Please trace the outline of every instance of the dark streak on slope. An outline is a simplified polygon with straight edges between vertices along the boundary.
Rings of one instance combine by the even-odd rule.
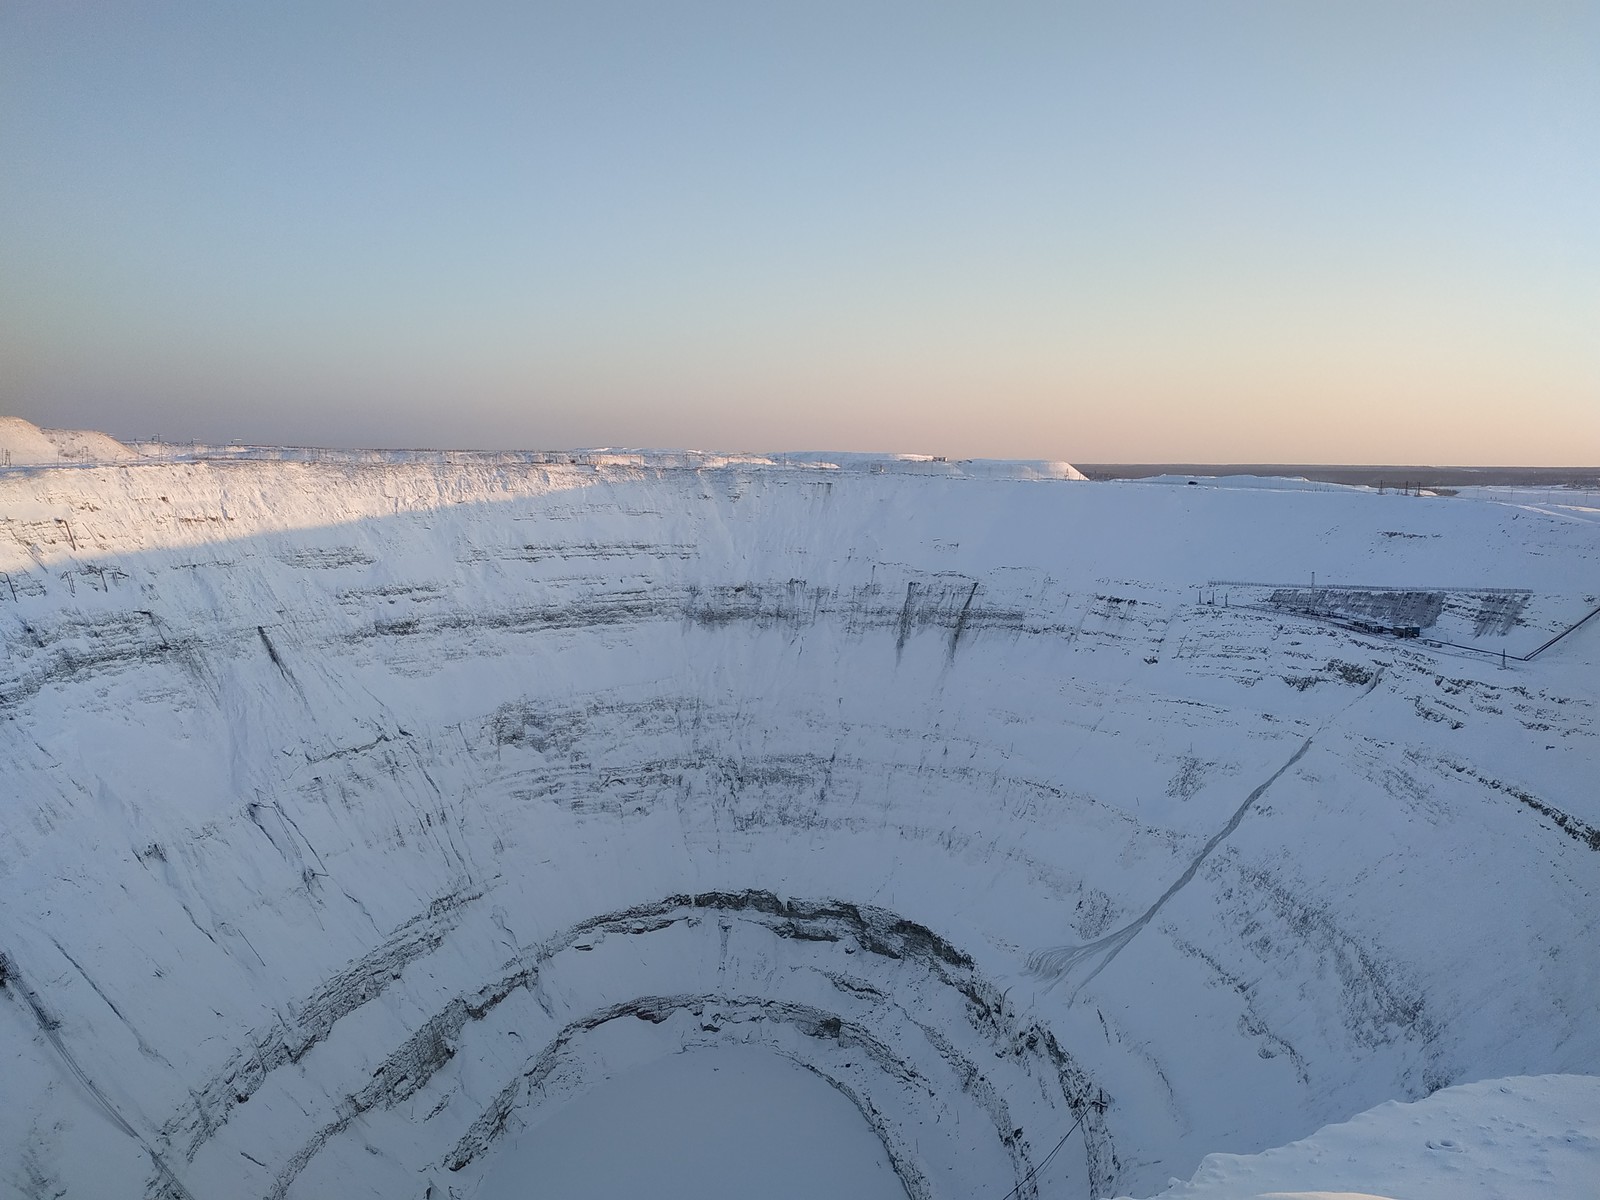
[[[902,653],[912,627],[912,616],[916,585],[915,582],[908,582],[905,600],[901,608],[897,625],[896,650],[897,660]]]
[[[0,984],[7,995],[15,991],[21,998],[43,1036],[55,1050],[61,1062],[113,1125],[138,1145],[150,1159],[156,1174],[146,1190],[156,1200],[195,1200],[192,1195],[174,1173],[161,1153],[152,1146],[124,1116],[94,1081],[65,1042],[60,1033],[61,1022],[48,1010],[40,996],[22,979],[16,963],[4,951],[0,951]]]
[[[973,601],[979,588],[979,582],[974,580],[951,633],[947,657],[947,661],[953,662],[960,639],[965,628],[972,608]]]
[[[286,681],[299,690],[298,683],[280,656],[272,641],[263,626],[258,625],[256,629],[262,643],[266,650],[270,660]]]
[[[116,1004],[73,956],[52,936],[51,941],[58,951],[70,963],[89,986],[133,1036],[141,1053],[170,1067],[170,1063],[149,1045]]]

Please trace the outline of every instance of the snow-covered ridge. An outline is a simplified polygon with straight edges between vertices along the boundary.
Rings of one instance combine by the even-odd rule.
[[[0,1177],[24,1195],[473,1196],[503,1140],[614,1062],[700,1044],[761,1044],[796,1059],[854,1098],[913,1196],[1147,1194],[1215,1152],[1259,1152],[1381,1103],[1492,1075],[1600,1071],[1594,992],[1600,805],[1594,793],[1597,620],[1524,665],[1355,628],[1401,589],[1432,635],[1524,652],[1600,605],[1600,559],[1591,524],[1508,504],[1330,490],[1040,483],[1018,468],[810,455],[723,458],[604,452],[595,456],[229,454],[0,472],[0,764],[17,800],[0,808],[1,1015],[9,1105],[0,1110]],[[1210,580],[1265,581],[1243,604]]]
[[[0,417],[0,467],[79,466],[138,463],[153,464],[243,461],[362,465],[392,465],[535,467],[541,466],[652,471],[781,468],[798,468],[878,474],[921,474],[956,478],[1085,479],[1070,463],[1044,460],[957,459],[923,454],[838,452],[733,453],[687,449],[586,448],[567,450],[486,451],[429,449],[356,449],[138,440],[123,443],[97,431],[42,429],[18,417]]]

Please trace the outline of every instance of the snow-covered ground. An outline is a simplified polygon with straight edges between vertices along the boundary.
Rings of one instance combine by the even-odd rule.
[[[1596,793],[1599,618],[1518,662],[1600,605],[1600,514],[1563,496],[1418,498],[1277,481],[1081,483],[1066,466],[819,455],[325,453],[139,446],[136,460],[0,468],[0,939],[1,1186],[25,1196],[491,1197],[497,1160],[602,1082],[695,1051],[779,1054],[852,1103],[910,1197],[1150,1195],[1217,1154],[1257,1154],[1382,1105],[1358,1129],[1436,1113],[1503,1131],[1482,1188],[1453,1195],[1501,1195],[1526,1164],[1597,1177],[1592,1080],[1451,1089],[1509,1075],[1600,1074],[1600,796]],[[1292,1191],[1410,1188],[1413,1176],[1297,1174],[1291,1145],[1250,1176],[1208,1161],[1196,1186]],[[1363,1143],[1428,1170],[1436,1151],[1412,1140]]]
[[[1158,1200],[1252,1200],[1378,1197],[1411,1200],[1480,1200],[1537,1197],[1541,1200],[1592,1200],[1600,1187],[1600,1077],[1561,1075],[1507,1078],[1451,1087],[1413,1103],[1389,1102],[1290,1145],[1250,1156],[1208,1155],[1192,1179],[1162,1192]]]
[[[506,1135],[504,1148],[496,1152],[479,1193],[480,1200],[523,1200],[535,1196],[591,1200],[683,1194],[703,1200],[816,1200],[903,1200],[904,1192],[881,1146],[850,1101],[812,1073],[770,1052],[736,1046],[661,1057],[605,1080],[528,1131]],[[795,1126],[802,1113],[807,1136],[797,1138]]]

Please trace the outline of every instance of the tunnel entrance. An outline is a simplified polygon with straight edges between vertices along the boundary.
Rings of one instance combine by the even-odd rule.
[[[539,1124],[507,1136],[486,1171],[477,1200],[527,1200],[557,1195],[572,1200],[601,1200],[648,1195],[664,1200],[745,1200],[752,1195],[777,1200],[905,1200],[906,1193],[880,1141],[850,1099],[815,1074],[778,1053],[752,1046],[721,1046],[673,1054],[609,1078],[552,1113]]]

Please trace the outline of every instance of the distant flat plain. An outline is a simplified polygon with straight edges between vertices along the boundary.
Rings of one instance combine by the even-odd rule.
[[[1155,463],[1074,463],[1090,480],[1137,479],[1163,475],[1210,477],[1245,475],[1302,478],[1315,482],[1397,488],[1522,487],[1600,489],[1600,467],[1425,466],[1418,465],[1237,464]]]

